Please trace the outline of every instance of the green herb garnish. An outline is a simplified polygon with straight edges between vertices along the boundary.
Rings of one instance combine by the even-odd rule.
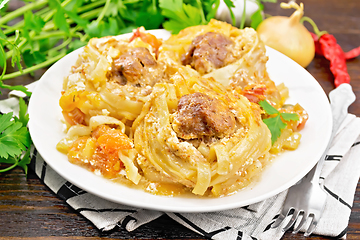
[[[299,118],[298,114],[294,113],[282,113],[280,112],[271,105],[265,100],[263,100],[258,103],[263,109],[268,116],[268,117],[263,119],[263,121],[267,126],[271,132],[271,136],[272,144],[274,144],[281,134],[281,130],[286,128],[287,125],[285,121],[291,121],[291,120],[295,121],[299,120]]]
[[[198,0],[195,1],[194,5],[187,4],[183,3],[183,0],[159,0],[159,6],[162,11],[162,15],[168,19],[162,24],[164,28],[171,31],[175,34],[186,27],[198,25],[203,25],[207,23],[203,7],[202,1]],[[203,2],[209,2],[208,0]]]
[[[27,125],[29,118],[28,114],[26,113],[27,107],[25,102],[21,97],[19,100],[19,105],[20,109],[19,113],[19,117],[13,116],[12,112],[6,114],[0,115],[0,163],[11,164],[8,168],[0,169],[0,173],[8,171],[18,166],[22,167],[27,174],[27,166],[30,162],[30,150],[31,140],[29,132],[26,125]]]

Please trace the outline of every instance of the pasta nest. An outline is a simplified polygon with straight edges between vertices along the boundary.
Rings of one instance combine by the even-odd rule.
[[[268,152],[271,146],[271,137],[268,129],[261,119],[259,106],[250,102],[244,97],[238,98],[228,93],[222,85],[212,79],[206,79],[201,77],[183,78],[180,73],[172,77],[173,83],[156,84],[149,100],[145,105],[140,115],[133,124],[134,136],[135,149],[148,160],[144,163],[141,170],[146,172],[150,165],[163,175],[192,189],[193,194],[203,195],[209,190],[214,196],[226,195],[248,184],[251,178],[263,169],[263,162],[268,161]],[[178,113],[178,104],[181,98],[196,93],[201,93],[225,103],[235,119],[235,128],[225,136],[195,137],[191,139],[182,139],[180,134],[174,130],[174,118]],[[214,114],[222,114],[218,112]]]
[[[158,59],[165,62],[168,66],[168,71],[177,72],[179,68],[185,68],[189,75],[199,75],[208,78],[212,77],[226,87],[228,91],[232,91],[236,95],[240,93],[246,86],[263,84],[266,88],[264,95],[274,106],[279,107],[284,103],[285,99],[282,99],[274,83],[270,78],[267,71],[266,66],[268,59],[264,43],[260,39],[256,31],[252,28],[239,29],[227,23],[213,19],[207,25],[193,26],[182,30],[177,35],[173,35],[162,44],[159,50],[159,55]],[[192,61],[185,61],[190,56],[196,59]],[[209,49],[215,49],[221,54],[213,52]],[[208,59],[208,61],[199,61],[199,59]],[[209,45],[208,49],[201,45]],[[223,53],[218,49],[223,48]],[[211,61],[216,63],[212,65]],[[205,37],[210,33],[209,37]]]
[[[147,101],[152,88],[155,83],[168,81],[169,76],[164,62],[157,60],[157,53],[158,47],[163,41],[150,34],[145,33],[142,27],[142,35],[151,37],[153,42],[148,43],[139,37],[132,38],[120,36],[112,36],[100,38],[92,38],[80,54],[76,64],[72,67],[71,72],[64,80],[63,85],[64,91],[76,91],[78,95],[82,93],[84,99],[78,107],[86,116],[85,122],[88,124],[91,117],[98,115],[103,115],[105,109],[107,115],[126,121],[132,121],[140,114],[143,104]]]

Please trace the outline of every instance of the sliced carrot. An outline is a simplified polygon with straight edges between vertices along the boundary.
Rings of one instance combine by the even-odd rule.
[[[59,104],[61,108],[65,111],[69,112],[76,108],[76,107],[80,107],[82,104],[82,103],[86,101],[86,97],[88,93],[89,92],[83,91],[79,91],[75,89],[69,89],[63,93],[59,101]]]
[[[106,133],[110,128],[110,126],[106,125],[101,125],[99,126],[92,131],[92,137],[96,138],[97,139],[102,135]]]
[[[109,129],[106,133],[102,134],[97,140],[100,146],[105,153],[110,154],[117,153],[119,150],[130,149],[132,148],[131,141],[128,137],[128,136],[123,133],[119,130],[115,129]]]
[[[83,124],[85,123],[85,115],[79,108],[75,108],[69,112],[67,111],[63,111],[62,113],[66,122],[68,122],[70,125]]]

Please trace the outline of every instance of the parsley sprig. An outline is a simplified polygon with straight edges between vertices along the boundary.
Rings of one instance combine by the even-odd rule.
[[[20,111],[19,109],[19,117],[14,116],[12,112],[6,114],[0,115],[0,165],[4,164],[11,165],[7,167],[0,169],[0,173],[8,171],[18,166],[22,167],[27,174],[27,166],[30,162],[30,152],[31,140],[27,125],[29,117],[27,113],[26,114],[27,108],[25,101],[20,97],[19,102]]]
[[[163,24],[165,29],[172,29],[173,33],[177,33],[185,27],[183,26],[190,26],[206,24],[207,22],[204,13],[202,4],[200,0],[196,0],[196,6],[190,5],[191,4],[186,4],[181,0],[160,0],[159,5],[162,10],[162,14],[169,19]]]
[[[287,124],[286,125],[286,121],[291,121],[291,120],[295,121],[299,120],[299,118],[298,114],[294,113],[286,113],[280,112],[265,100],[261,100],[259,104],[265,112],[267,116],[263,120],[263,121],[267,126],[269,129],[271,133],[271,138],[272,144],[274,144],[281,134],[281,130],[286,128]]]

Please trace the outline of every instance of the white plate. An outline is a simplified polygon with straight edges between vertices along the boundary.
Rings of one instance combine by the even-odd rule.
[[[290,91],[290,98],[286,103],[299,103],[308,111],[309,119],[305,128],[301,131],[302,136],[301,143],[297,150],[287,152],[276,158],[272,164],[265,169],[259,182],[254,185],[231,196],[219,198],[198,198],[168,197],[152,195],[143,191],[133,189],[112,182],[69,162],[66,155],[56,151],[56,144],[64,137],[63,126],[60,120],[62,116],[59,104],[60,93],[62,89],[63,78],[67,75],[82,49],[77,50],[69,54],[50,67],[38,82],[30,100],[29,107],[30,120],[29,125],[30,133],[35,146],[47,163],[60,175],[75,185],[89,192],[108,200],[119,203],[134,206],[141,208],[177,212],[200,212],[224,210],[243,206],[261,201],[285,190],[302,178],[316,163],[324,151],[329,140],[332,124],[330,106],[326,95],[316,80],[302,67],[284,55],[268,47],[267,52],[269,57],[268,70],[271,79],[277,84],[284,82]],[[170,34],[164,30],[153,30],[152,34],[165,39]]]

